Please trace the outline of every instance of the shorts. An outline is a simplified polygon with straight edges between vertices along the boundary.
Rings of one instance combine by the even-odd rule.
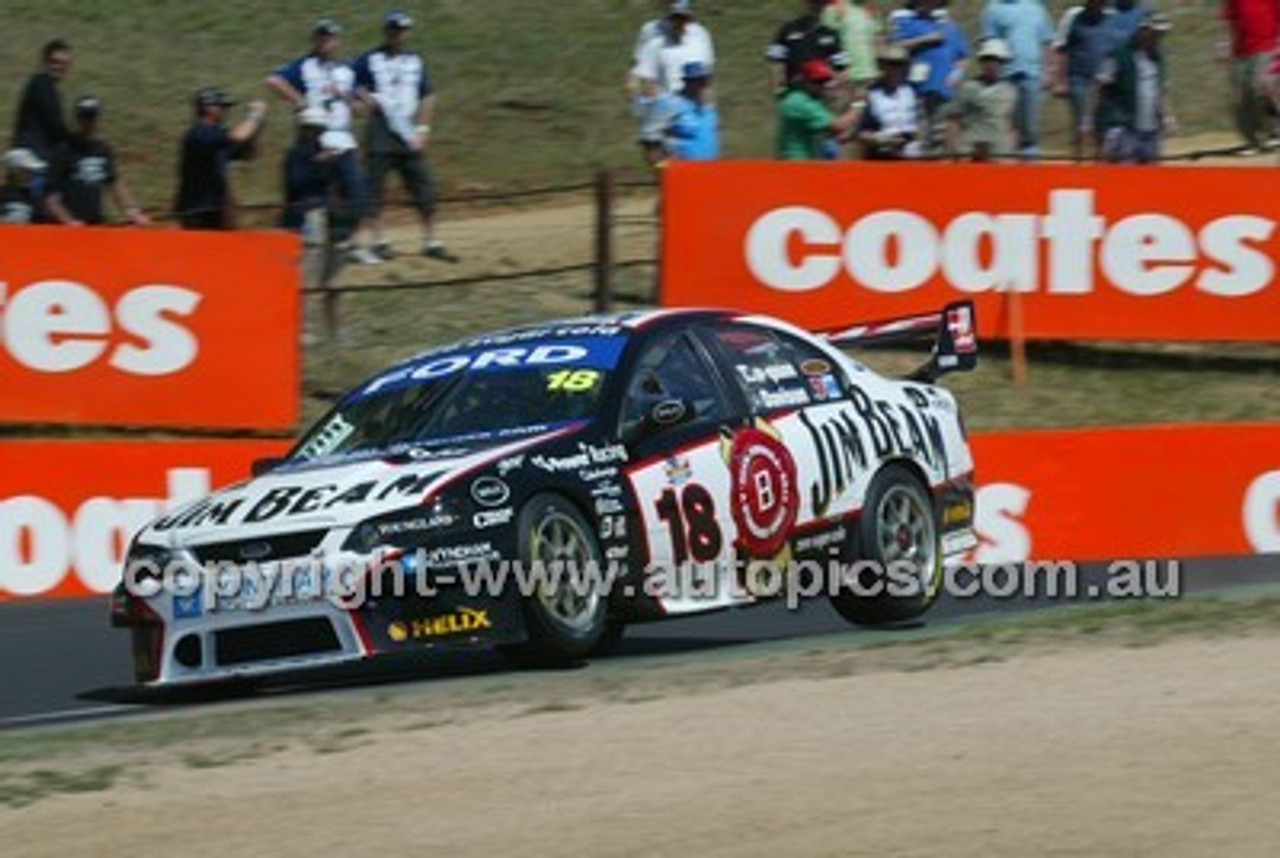
[[[405,151],[397,152],[370,152],[367,159],[367,171],[369,188],[371,193],[371,210],[375,215],[382,210],[384,185],[387,174],[393,170],[398,172],[414,206],[425,216],[433,215],[436,205],[436,196],[431,176],[422,152]]]

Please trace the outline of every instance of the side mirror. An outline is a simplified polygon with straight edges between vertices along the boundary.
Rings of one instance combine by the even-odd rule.
[[[254,461],[251,466],[251,476],[257,477],[267,473],[275,469],[286,461],[286,457],[264,457]]]
[[[651,405],[646,414],[645,422],[653,431],[657,431],[676,426],[691,421],[694,415],[694,409],[692,403],[684,399],[669,398],[656,401]]]
[[[642,417],[630,423],[623,431],[623,439],[625,443],[633,444],[673,427],[689,422],[693,419],[695,412],[692,402],[684,399],[670,398],[663,398],[650,401]]]

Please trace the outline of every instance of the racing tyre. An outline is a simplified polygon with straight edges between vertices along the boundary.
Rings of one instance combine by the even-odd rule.
[[[526,596],[522,605],[527,637],[524,642],[502,648],[503,654],[518,664],[530,666],[554,666],[574,662],[589,654],[605,640],[609,625],[607,614],[608,601],[600,589],[599,570],[603,569],[602,554],[593,528],[584,516],[565,498],[552,494],[539,494],[526,503],[518,518],[520,558],[527,569],[535,568],[535,564],[552,573],[540,582],[536,592]]]
[[[887,625],[911,620],[925,612],[935,597],[940,581],[942,562],[940,534],[931,497],[914,473],[902,465],[889,464],[879,472],[870,486],[859,522],[857,560],[872,562],[873,568],[859,569],[857,563],[846,572],[858,576],[857,582],[835,592],[831,597],[832,605],[841,616],[855,624],[869,626]]]

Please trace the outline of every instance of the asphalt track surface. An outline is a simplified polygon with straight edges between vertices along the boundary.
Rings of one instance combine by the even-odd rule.
[[[235,687],[158,701],[132,687],[127,632],[110,628],[105,598],[0,605],[0,729],[123,715],[174,706],[205,704],[246,692]],[[616,653],[599,662],[599,669],[607,669],[608,661],[643,655],[693,655],[699,651],[751,643],[834,634],[876,635],[875,631],[853,629],[822,599],[816,599],[793,611],[778,603],[632,627]],[[332,687],[409,681],[425,683],[491,674],[509,668],[492,653],[481,652],[405,659],[290,675],[268,685],[266,692],[310,695]],[[1280,582],[1280,555],[1180,561],[1181,592],[1185,594]],[[985,614],[1044,610],[1072,602],[1096,602],[1100,599],[996,598],[984,596],[958,600],[944,595],[925,618],[931,626]],[[1107,564],[1081,566],[1081,592],[1108,579]]]

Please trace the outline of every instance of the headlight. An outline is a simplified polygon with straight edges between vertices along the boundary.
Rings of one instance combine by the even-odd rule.
[[[122,586],[128,593],[145,598],[149,598],[159,592],[165,579],[166,571],[178,558],[166,547],[134,543],[130,547],[126,557],[122,578]]]
[[[433,536],[469,524],[472,506],[465,498],[454,496],[437,498],[429,504],[402,510],[368,520],[355,527],[343,545],[344,549],[367,555],[380,547],[402,549],[416,548],[426,544]]]

